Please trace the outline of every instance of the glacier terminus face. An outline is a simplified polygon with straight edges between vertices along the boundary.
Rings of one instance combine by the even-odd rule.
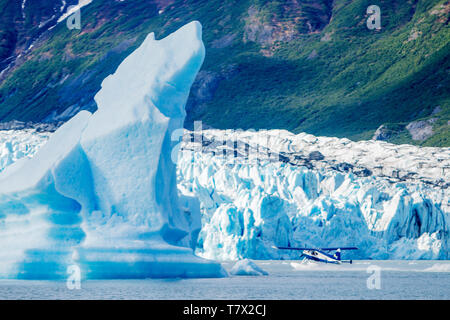
[[[244,258],[259,259],[298,259],[298,254],[277,250],[274,246],[317,247],[356,246],[359,250],[345,253],[346,258],[361,259],[449,259],[450,219],[450,148],[423,148],[406,145],[397,146],[379,141],[367,141],[355,142],[345,139],[318,137],[303,133],[296,135],[284,130],[238,131],[209,129],[185,133],[178,163],[178,181],[181,192],[195,195],[200,199],[202,216],[202,227],[196,249],[197,254],[210,259],[231,260]]]

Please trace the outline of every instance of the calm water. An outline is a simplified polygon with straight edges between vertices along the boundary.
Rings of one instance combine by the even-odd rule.
[[[81,290],[68,290],[64,281],[34,281],[0,280],[0,299],[450,299],[450,261],[358,261],[351,265],[314,265],[288,261],[255,261],[260,267],[269,272],[268,276],[255,277],[245,276],[233,276],[221,279],[183,279],[161,280],[157,279],[137,280],[125,280],[89,281],[81,282]],[[373,274],[367,272],[367,268],[373,265],[380,267],[380,289],[368,290],[367,279]],[[234,263],[223,263],[225,269],[230,270]]]

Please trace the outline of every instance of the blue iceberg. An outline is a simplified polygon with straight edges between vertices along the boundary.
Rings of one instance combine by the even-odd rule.
[[[204,60],[205,51],[201,36],[201,25],[197,22],[191,22],[158,42],[153,33],[149,34],[141,46],[123,61],[114,74],[107,76],[95,98],[99,109],[93,114],[82,111],[56,131],[32,159],[24,158],[7,167],[0,175],[0,278],[51,279],[66,278],[68,265],[79,265],[83,279],[166,277],[220,277],[226,275],[220,264],[194,256],[192,247],[199,232],[199,211],[183,211],[176,184],[176,168],[172,161],[174,144],[171,140],[172,133],[183,126],[185,115],[185,105],[191,85]]]

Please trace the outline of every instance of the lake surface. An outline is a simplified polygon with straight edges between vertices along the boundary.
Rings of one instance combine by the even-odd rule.
[[[232,276],[220,279],[172,279],[168,280],[156,279],[134,280],[91,280],[81,282],[81,289],[69,290],[65,281],[0,280],[0,299],[239,299],[390,299],[450,299],[450,261],[356,261],[351,265],[303,264],[297,261],[254,261],[257,265],[268,272],[269,276]],[[228,272],[235,263],[229,262],[222,264]]]

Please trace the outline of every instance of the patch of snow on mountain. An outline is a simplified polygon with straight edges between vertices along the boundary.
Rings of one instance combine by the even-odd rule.
[[[75,12],[79,10],[83,7],[91,3],[93,1],[91,0],[79,0],[79,2],[77,5],[71,6],[70,5],[70,9],[59,17],[57,22],[59,23],[68,17]],[[65,5],[60,8],[62,9],[66,6]]]

